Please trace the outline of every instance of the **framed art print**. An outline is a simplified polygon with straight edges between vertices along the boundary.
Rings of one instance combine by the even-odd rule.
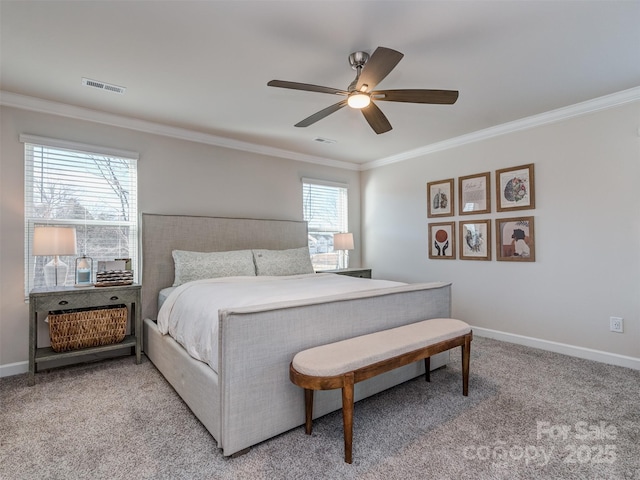
[[[454,178],[427,183],[427,214],[429,218],[438,217],[450,216],[454,215]]]
[[[496,171],[496,180],[497,212],[503,211],[529,209],[535,209],[534,164],[529,164],[520,166],[503,169]]]
[[[490,171],[484,173],[460,177],[458,178],[458,207],[460,215],[479,214],[490,213],[491,209],[490,194]]]
[[[534,217],[529,216],[527,217],[518,217],[512,218],[496,219],[496,235],[497,257],[498,262],[499,261],[535,262]]]
[[[458,226],[459,236],[459,258],[462,260],[491,260],[491,220],[486,220],[460,221]]]
[[[429,245],[428,247],[430,259],[456,259],[455,222],[434,223],[430,223],[428,227],[429,229]]]

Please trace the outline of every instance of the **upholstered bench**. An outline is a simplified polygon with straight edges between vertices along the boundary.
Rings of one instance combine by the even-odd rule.
[[[345,462],[352,463],[353,410],[354,402],[354,384],[388,371],[424,359],[426,372],[426,380],[430,382],[430,356],[458,346],[462,346],[462,363],[463,395],[468,396],[469,357],[472,332],[468,324],[460,320],[445,318],[437,318],[423,321],[304,350],[295,355],[290,365],[290,378],[293,383],[305,389],[305,432],[311,435],[313,410],[313,391],[342,388],[342,404],[344,435]]]

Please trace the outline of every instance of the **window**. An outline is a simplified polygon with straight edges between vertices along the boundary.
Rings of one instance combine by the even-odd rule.
[[[304,220],[308,222],[309,247],[313,265],[316,270],[326,270],[338,268],[339,260],[338,252],[334,252],[333,245],[333,234],[348,231],[348,186],[343,184],[303,178],[303,200]]]
[[[73,285],[75,280],[75,262],[77,257],[85,254],[94,260],[94,270],[99,260],[113,260],[117,258],[131,258],[135,281],[137,278],[137,245],[137,153],[118,151],[21,134],[20,139],[25,145],[25,294],[33,288],[45,286],[43,267],[52,258],[32,256],[34,227],[41,225],[71,227],[76,228],[77,254],[59,258],[70,267],[66,279],[66,285]]]

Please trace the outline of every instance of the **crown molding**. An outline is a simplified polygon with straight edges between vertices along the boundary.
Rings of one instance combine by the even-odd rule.
[[[0,90],[0,105],[30,111],[61,116],[78,120],[87,121],[163,136],[263,155],[328,166],[350,170],[359,170],[360,165],[327,158],[302,154],[290,151],[231,139],[143,120],[37,98]]]
[[[561,121],[586,114],[640,100],[640,86],[630,89],[554,110],[481,130],[405,152],[363,164],[360,169],[361,171],[368,170],[449,149],[503,135]]]
[[[133,118],[13,93],[0,90],[0,105],[87,121],[200,143],[258,154],[356,171],[364,171],[408,160],[441,151],[511,133],[565,120],[582,115],[640,100],[640,86],[623,91],[500,125],[477,131],[408,151],[362,164],[356,164],[322,157],[318,157],[236,140]]]

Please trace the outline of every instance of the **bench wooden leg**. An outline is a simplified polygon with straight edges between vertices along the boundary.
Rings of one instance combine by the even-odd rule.
[[[314,391],[310,389],[304,389],[305,397],[305,433],[311,436],[312,430],[312,426],[313,418],[312,420],[313,410],[313,403]]]
[[[344,440],[345,462],[351,464],[352,460],[353,421],[354,399],[354,372],[350,372],[344,375],[344,384],[342,390],[343,430],[344,428]]]
[[[462,363],[463,385],[463,395],[468,396],[469,371],[470,357],[471,334],[467,334],[464,341],[464,345],[462,345]]]
[[[308,375],[300,373],[293,368],[293,361],[290,366],[290,378],[293,383],[304,388],[305,396],[305,432],[310,435],[312,431],[314,389],[324,390],[341,388],[342,398],[343,427],[344,441],[344,457],[346,463],[352,464],[353,428],[354,400],[354,385],[356,381],[360,382],[379,374],[418,361],[421,357],[424,361],[426,382],[430,382],[430,356],[457,347],[461,347],[462,361],[463,395],[468,397],[470,356],[470,347],[472,339],[472,332],[428,345],[422,348],[342,374],[327,376]]]
[[[424,361],[425,369],[425,380],[428,382],[430,382],[430,357],[425,357]]]

